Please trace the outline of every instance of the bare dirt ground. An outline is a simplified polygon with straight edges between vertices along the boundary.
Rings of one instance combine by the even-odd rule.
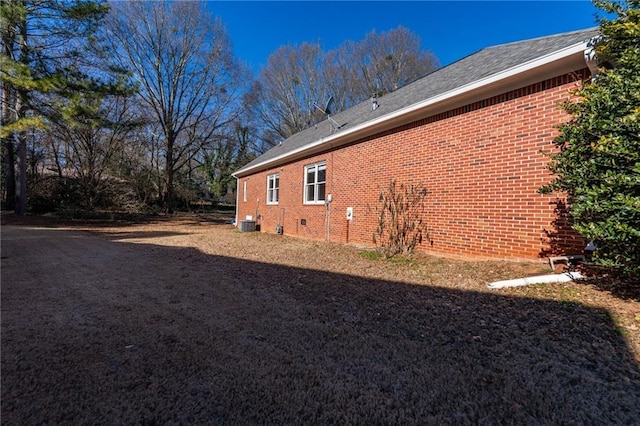
[[[258,233],[241,233],[213,216],[186,215],[140,222],[80,223],[6,217],[2,227],[1,360],[1,424],[621,424],[640,424],[640,303],[635,292],[612,289],[598,283],[574,283],[489,291],[488,282],[549,271],[544,265],[500,262],[467,262],[421,256],[412,260],[383,261],[353,247]]]

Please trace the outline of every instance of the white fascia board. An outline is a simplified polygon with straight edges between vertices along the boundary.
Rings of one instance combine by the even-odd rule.
[[[586,41],[562,49],[473,82],[417,103],[399,109],[395,111],[359,125],[318,140],[292,151],[288,152],[232,174],[235,177],[245,176],[267,168],[276,166],[286,161],[292,161],[298,158],[336,147],[387,129],[419,119],[416,115],[439,104],[444,104],[457,98],[463,99],[482,89],[492,86],[501,87],[501,83],[531,71],[548,66],[574,56],[580,59],[585,67],[583,55],[587,45]]]

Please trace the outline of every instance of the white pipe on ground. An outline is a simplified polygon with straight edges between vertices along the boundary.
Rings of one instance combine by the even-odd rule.
[[[493,289],[498,288],[515,287],[536,284],[541,284],[558,283],[569,282],[577,279],[581,279],[584,277],[578,272],[566,272],[561,274],[554,274],[521,278],[494,282],[488,285],[488,287]]]

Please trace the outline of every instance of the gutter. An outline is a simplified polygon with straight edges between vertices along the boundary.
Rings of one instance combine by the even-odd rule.
[[[530,79],[531,83],[541,80],[541,76],[553,77],[554,72],[566,62],[582,69],[585,65],[585,50],[588,46],[588,42],[584,41],[562,49],[449,91],[417,103],[399,109],[393,112],[311,143],[297,149],[235,172],[231,176],[238,178],[287,162],[311,155],[366,137],[384,130],[412,122],[424,117],[426,113],[431,112],[432,115],[440,111],[429,111],[446,107],[450,109],[490,96],[487,92],[499,89],[506,91],[524,86]],[[541,68],[543,72],[532,72]]]

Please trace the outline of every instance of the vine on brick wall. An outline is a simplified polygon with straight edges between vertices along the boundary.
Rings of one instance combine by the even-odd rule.
[[[387,187],[381,190],[378,199],[379,204],[375,208],[377,219],[377,227],[373,235],[373,241],[381,254],[388,258],[401,254],[410,255],[418,244],[425,240],[429,241],[426,223],[424,219],[424,200],[429,192],[421,185],[406,185],[402,183],[398,184],[396,180],[392,180]]]

